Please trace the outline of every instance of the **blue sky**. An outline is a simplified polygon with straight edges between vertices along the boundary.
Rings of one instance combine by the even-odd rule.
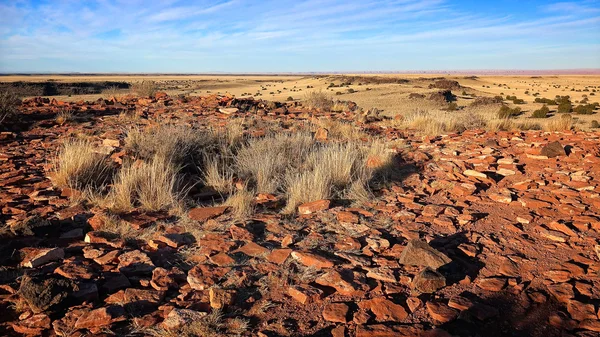
[[[530,0],[464,0],[460,1],[430,0],[323,0],[293,1],[285,0],[153,1],[131,0],[57,0],[13,1],[0,0],[0,72],[277,72],[521,69],[555,69],[600,68],[600,0],[561,2]]]

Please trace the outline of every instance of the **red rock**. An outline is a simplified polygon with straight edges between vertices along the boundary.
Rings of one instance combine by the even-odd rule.
[[[295,251],[291,253],[292,257],[297,260],[302,264],[308,267],[312,267],[318,269],[330,268],[334,266],[333,262],[321,256],[315,254],[304,252]]]
[[[15,323],[11,323],[11,327],[18,333],[25,335],[42,335],[43,331],[50,328],[51,319],[45,314],[34,314],[32,316]]]
[[[359,307],[369,310],[375,314],[377,322],[391,322],[389,321],[397,322],[405,320],[408,316],[408,314],[402,306],[394,303],[386,298],[381,297],[368,300],[364,300],[358,303]]]
[[[426,304],[427,310],[430,315],[433,319],[435,321],[443,324],[452,321],[457,317],[458,313],[457,311],[451,308],[445,304],[440,302],[427,302]]]
[[[345,323],[348,321],[347,318],[349,311],[349,306],[344,303],[332,303],[325,305],[322,314],[324,319],[330,322]]]
[[[225,307],[234,303],[236,294],[235,290],[226,289],[222,289],[215,287],[211,287],[209,290],[209,294],[210,306],[214,309],[221,309]]]
[[[368,288],[363,277],[358,273],[351,270],[343,270],[340,272],[332,270],[323,274],[315,279],[315,283],[324,286],[334,288],[340,295],[355,296],[363,295]]]
[[[40,266],[52,261],[62,260],[64,257],[64,250],[61,248],[41,248],[39,249],[34,249],[28,252],[27,256],[22,263],[23,267],[34,268]]]
[[[421,336],[421,331],[414,327],[409,325],[393,325],[376,324],[372,325],[359,325],[356,330],[356,337],[408,337]]]
[[[120,306],[110,306],[108,307],[104,307],[93,310],[82,316],[76,321],[75,326],[76,329],[97,329],[110,326],[112,323],[125,320],[125,310]]]
[[[321,297],[323,293],[320,289],[313,287],[309,285],[298,285],[296,286],[292,286],[288,287],[288,294],[294,299],[299,302],[303,304],[307,304],[316,302],[320,301]]]
[[[506,285],[506,279],[504,278],[486,278],[478,280],[477,285],[481,288],[485,290],[494,291],[499,291],[503,289]]]
[[[228,208],[227,206],[220,206],[218,207],[205,207],[195,208],[191,210],[188,215],[190,219],[197,221],[204,222],[210,219],[215,218],[225,213]]]
[[[299,206],[298,207],[298,213],[301,214],[305,215],[329,209],[330,204],[330,200],[319,200],[317,201],[316,201],[305,203]]]
[[[411,240],[402,252],[399,261],[402,264],[416,266],[427,266],[436,269],[452,261],[444,254],[436,250],[424,242],[417,240]]]
[[[232,265],[236,262],[235,261],[232,257],[225,253],[221,252],[221,253],[214,255],[210,257],[210,261],[215,264],[222,267],[223,266],[227,266]]]
[[[269,250],[253,242],[247,242],[246,244],[237,250],[237,252],[241,252],[249,256],[254,257],[262,257],[267,256],[265,255],[269,253]]]
[[[215,267],[201,264],[197,265],[188,271],[187,280],[191,288],[197,290],[203,290],[207,289],[216,283],[216,280],[222,277],[232,269],[228,267]]]
[[[284,263],[291,254],[292,250],[293,249],[284,248],[282,249],[276,249],[272,251],[271,252],[267,257],[267,260],[273,263],[278,264],[280,265]]]
[[[593,304],[585,304],[581,302],[572,299],[567,301],[567,310],[573,319],[578,321],[591,320],[597,320],[598,317],[595,311],[595,308]]]
[[[188,309],[180,309],[176,308],[170,311],[170,312],[162,323],[163,327],[169,330],[175,330],[179,329],[184,326],[189,325],[190,323],[199,321],[208,314],[205,312],[201,312]]]
[[[359,219],[357,215],[351,212],[343,211],[341,211],[337,213],[337,220],[342,223],[358,223]]]
[[[147,274],[151,272],[155,267],[151,260],[146,254],[139,250],[135,250],[121,254],[118,258],[119,262],[118,268],[123,274],[128,275],[132,275]]]
[[[95,231],[91,232],[88,232],[85,237],[84,241],[88,243],[94,243],[105,244],[117,248],[123,248],[125,244],[124,245],[124,241],[117,236],[111,233],[99,231]]]

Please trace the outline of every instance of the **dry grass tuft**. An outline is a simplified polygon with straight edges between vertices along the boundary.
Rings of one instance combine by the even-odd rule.
[[[18,107],[21,103],[20,99],[17,95],[10,91],[0,91],[0,125],[5,119],[14,117],[18,112]]]
[[[289,173],[286,177],[285,181],[287,198],[287,203],[283,212],[289,214],[295,212],[297,207],[298,206],[303,203],[324,199],[329,199],[331,196],[331,171],[327,171],[323,165],[319,165],[312,170],[301,172]]]
[[[217,156],[207,156],[205,160],[205,165],[203,181],[205,185],[210,187],[221,194],[224,195],[232,193],[235,188],[234,185],[234,172],[227,161]]]
[[[550,131],[561,131],[570,130],[572,127],[573,123],[573,119],[571,115],[569,114],[560,115],[560,118],[550,120],[545,126],[545,130]]]
[[[281,190],[282,182],[282,178],[289,167],[298,167],[303,164],[303,160],[310,149],[314,141],[310,135],[303,133],[297,133],[290,135],[284,134],[272,135],[259,139],[252,139],[243,147],[239,151],[235,159],[237,171],[240,173],[242,179],[248,180],[255,185],[257,192],[262,193],[275,193]]]
[[[131,88],[133,92],[134,92],[140,96],[147,97],[153,97],[158,89],[158,84],[154,81],[143,81],[139,82],[136,82],[131,85]]]
[[[254,206],[255,208],[254,199],[254,193],[245,188],[236,191],[226,199],[224,205],[231,207],[234,219],[238,221],[242,221],[251,217],[254,212]]]
[[[66,123],[74,120],[74,114],[72,109],[62,109],[62,110],[58,112],[55,118],[56,123],[60,125],[62,125]]]
[[[62,145],[57,156],[54,160],[53,165],[53,173],[52,178],[55,183],[60,186],[66,186],[71,188],[83,190],[89,188],[96,190],[101,188],[110,182],[114,170],[107,160],[107,156],[96,152],[94,147],[90,142],[83,140],[69,140]]]
[[[356,140],[361,139],[368,138],[368,135],[359,128],[355,126],[348,122],[345,122],[328,118],[323,118],[325,119],[320,119],[317,123],[318,126],[323,128],[328,131],[328,139],[330,138],[336,140]]]
[[[303,101],[305,106],[309,109],[318,109],[324,111],[331,111],[334,104],[330,96],[326,93],[322,91],[311,91],[305,93]]]
[[[138,207],[148,211],[156,211],[168,209],[177,205],[184,194],[181,181],[177,175],[178,170],[170,163],[165,161],[163,158],[156,156],[150,162],[138,161],[132,164],[128,164],[123,167],[116,176],[109,198],[113,209],[123,211]]]

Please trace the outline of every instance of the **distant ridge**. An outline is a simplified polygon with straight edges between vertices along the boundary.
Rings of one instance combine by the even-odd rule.
[[[86,72],[34,72],[30,73],[24,72],[10,72],[0,73],[0,76],[38,76],[42,75],[71,76],[203,76],[238,76],[242,75],[263,76],[268,76],[305,75],[354,74],[428,74],[469,75],[600,75],[600,69],[557,69],[555,70],[414,70],[392,71],[342,71],[320,72],[225,72],[215,71],[211,72],[169,73],[139,73],[117,72],[98,73]]]

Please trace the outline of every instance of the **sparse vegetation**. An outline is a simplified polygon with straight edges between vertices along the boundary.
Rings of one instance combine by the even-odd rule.
[[[20,105],[21,101],[17,95],[10,91],[0,91],[0,125],[7,119],[14,117],[18,112],[18,106]]]
[[[329,95],[322,91],[310,91],[305,93],[303,102],[308,109],[319,109],[323,111],[329,111],[333,105],[333,100],[329,96]]]
[[[83,190],[87,189],[100,190],[112,180],[113,168],[110,164],[106,155],[98,153],[91,142],[83,140],[69,140],[63,144],[53,162],[53,170],[51,178],[57,185],[70,188]]]
[[[136,82],[131,85],[131,87],[132,91],[136,93],[138,95],[144,97],[153,97],[157,91],[158,90],[158,86],[156,82],[155,81],[143,80],[145,81]]]
[[[539,109],[534,111],[532,114],[532,118],[547,118],[550,111],[548,107],[545,104],[543,107]]]
[[[500,109],[497,114],[499,119],[505,119],[517,116],[521,114],[521,108],[517,107],[513,108],[511,108],[505,105],[503,105]]]

